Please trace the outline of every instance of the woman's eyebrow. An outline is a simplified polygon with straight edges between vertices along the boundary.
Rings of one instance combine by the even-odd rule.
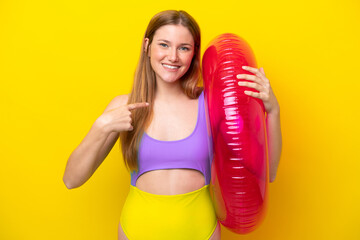
[[[163,41],[167,43],[172,43],[170,41],[163,39],[158,39],[158,41]],[[182,43],[179,45],[186,45],[193,46],[191,44],[187,43]]]

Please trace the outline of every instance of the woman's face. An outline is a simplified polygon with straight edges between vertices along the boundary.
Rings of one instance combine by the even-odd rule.
[[[156,31],[149,49],[148,55],[150,58],[151,65],[156,75],[156,80],[164,81],[169,83],[174,82],[182,77],[186,73],[190,66],[194,53],[194,40],[189,30],[185,27],[181,25],[166,25],[161,27]],[[146,37],[145,42],[145,48],[147,48],[149,41]]]

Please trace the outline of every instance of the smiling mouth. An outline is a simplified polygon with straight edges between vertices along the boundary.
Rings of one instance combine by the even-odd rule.
[[[166,68],[171,69],[178,69],[181,67],[179,66],[173,66],[165,64],[161,64]]]

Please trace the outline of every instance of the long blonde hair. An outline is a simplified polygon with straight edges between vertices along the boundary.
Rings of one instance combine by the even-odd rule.
[[[196,22],[187,12],[183,11],[168,10],[156,14],[150,21],[146,30],[142,44],[140,58],[135,72],[132,90],[129,97],[128,104],[140,102],[147,102],[151,105],[145,108],[139,108],[132,110],[132,119],[133,131],[124,131],[120,133],[120,142],[126,168],[131,171],[138,171],[137,155],[139,143],[142,135],[145,130],[149,125],[152,119],[153,113],[153,106],[155,95],[156,81],[156,77],[151,65],[150,60],[146,53],[153,40],[156,30],[165,25],[181,25],[188,28],[194,39],[194,55],[190,66],[187,72],[180,79],[182,89],[187,96],[192,99],[198,98],[199,94],[201,93],[202,87],[198,87],[198,83],[202,84],[201,78],[200,53],[200,28]],[[144,38],[149,38],[149,43],[145,51]]]

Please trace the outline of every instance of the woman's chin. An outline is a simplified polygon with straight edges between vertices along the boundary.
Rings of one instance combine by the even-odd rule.
[[[160,80],[167,83],[171,84],[172,83],[178,82],[178,80],[180,80],[182,76],[176,76],[172,77],[159,77]]]

